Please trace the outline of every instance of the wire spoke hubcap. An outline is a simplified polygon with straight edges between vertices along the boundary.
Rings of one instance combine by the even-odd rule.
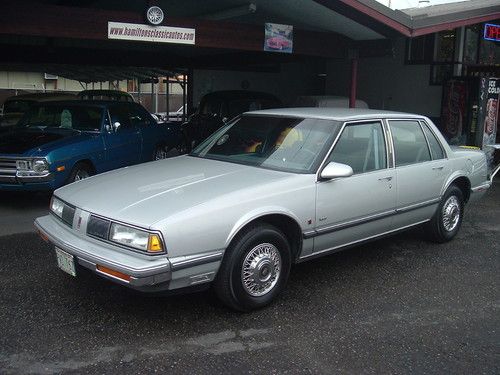
[[[452,196],[448,198],[443,206],[442,213],[442,217],[444,229],[449,232],[454,230],[457,226],[460,218],[460,204],[456,196]]]
[[[74,181],[79,181],[85,179],[89,177],[89,173],[87,171],[83,170],[78,170],[75,175]]]
[[[165,148],[160,148],[156,150],[155,156],[155,160],[159,160],[164,159],[167,157],[167,150],[166,152]]]
[[[245,290],[250,295],[255,297],[262,296],[270,292],[275,286],[279,278],[281,270],[281,257],[279,251],[273,244],[268,243],[264,243],[256,246],[248,253],[243,263],[241,275],[242,283]]]

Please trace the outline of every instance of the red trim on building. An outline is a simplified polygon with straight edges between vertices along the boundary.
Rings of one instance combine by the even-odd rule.
[[[500,18],[500,12],[496,13],[493,13],[489,15],[472,18],[450,22],[442,24],[424,27],[415,29],[412,33],[412,36],[415,37],[433,33],[445,30],[448,30],[460,27],[465,26],[476,24],[493,20]]]

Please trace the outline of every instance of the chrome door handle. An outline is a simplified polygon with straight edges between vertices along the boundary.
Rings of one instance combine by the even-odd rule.
[[[441,170],[445,167],[443,166],[439,166],[441,167],[433,167],[432,170]]]
[[[377,180],[381,181],[388,180],[386,181],[391,181],[393,177],[391,176],[388,177],[380,178]]]

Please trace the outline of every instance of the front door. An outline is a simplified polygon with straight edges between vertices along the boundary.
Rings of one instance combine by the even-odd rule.
[[[121,103],[109,107],[109,114],[111,121],[111,129],[116,122],[121,125],[115,130],[111,130],[105,134],[104,140],[106,151],[106,155],[107,169],[109,170],[135,164],[141,160],[142,142],[139,128],[131,122],[130,115],[128,108],[127,103]]]
[[[314,247],[315,252],[331,250],[389,231],[393,228],[393,220],[396,202],[396,177],[394,169],[389,167],[388,147],[382,120],[347,124],[344,129],[328,160],[349,165],[353,169],[354,175],[349,177],[317,182],[316,221]]]

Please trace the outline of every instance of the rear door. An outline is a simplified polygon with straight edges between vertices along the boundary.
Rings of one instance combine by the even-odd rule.
[[[392,156],[388,151],[387,132],[381,120],[371,120],[364,122],[347,123],[344,128],[334,148],[328,158],[327,162],[337,162],[351,166],[354,172],[354,176],[318,182],[317,189],[316,221],[314,247],[315,252],[330,250],[384,233],[392,229],[396,200],[396,192],[395,188],[396,176],[391,164]]]
[[[110,123],[109,130],[104,135],[104,139],[106,154],[107,169],[113,169],[138,163],[141,157],[141,135],[138,127],[131,122],[128,103],[118,103],[109,106],[108,110]],[[117,130],[112,129],[115,122],[120,124]]]
[[[445,160],[445,154],[437,139],[426,124],[416,119],[406,119],[402,120],[388,120],[394,148],[397,183],[397,219],[398,227],[403,227],[424,221],[432,217],[440,200],[441,190],[444,184],[446,177],[449,173],[449,167]]]

